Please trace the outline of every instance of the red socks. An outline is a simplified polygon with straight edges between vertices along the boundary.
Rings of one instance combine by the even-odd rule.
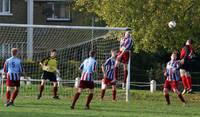
[[[93,98],[93,93],[90,93],[87,99],[87,101],[86,106],[89,107],[90,103]]]
[[[185,89],[187,89],[187,80],[186,76],[183,76],[181,77],[184,88]]]
[[[86,104],[87,107],[89,107],[90,103],[93,98],[93,93],[90,93],[88,96]],[[76,93],[73,100],[72,105],[72,107],[74,107],[76,102],[78,99],[80,95],[80,93]]]
[[[76,93],[75,95],[72,103],[72,107],[74,107],[76,102],[78,99],[80,95],[80,93]]]
[[[18,90],[14,90],[14,92],[13,93],[11,98],[11,94],[11,91],[7,91],[6,94],[7,102],[12,101],[13,103],[18,94]],[[10,101],[10,97],[11,99]]]
[[[113,90],[112,93],[113,100],[116,100],[116,90]]]
[[[11,95],[11,91],[7,91],[6,94],[7,102],[11,101],[10,100]]]
[[[40,85],[39,89],[40,93],[41,96],[44,89],[44,85]]]
[[[13,94],[12,95],[11,101],[14,102],[14,101],[18,94],[18,90],[14,90]]]
[[[115,67],[114,70],[114,79],[117,79],[118,75],[118,67]]]
[[[187,79],[187,85],[189,90],[193,89],[192,88],[192,78],[190,77],[185,78]]]
[[[101,91],[101,99],[103,99],[105,94],[105,91],[107,90],[103,89]]]
[[[124,83],[126,84],[127,77],[128,73],[128,70],[124,70]]]
[[[190,77],[183,76],[181,77],[184,88],[185,89],[190,89],[188,90],[192,89],[192,78]]]
[[[185,103],[185,101],[182,95],[183,94],[179,94],[178,96],[181,101]]]
[[[165,94],[165,96],[168,106],[170,103],[170,101],[169,94]]]
[[[168,106],[170,103],[170,101],[169,94],[165,94],[165,96]],[[183,96],[181,95],[183,94],[179,94],[178,96],[180,100],[184,103],[185,103],[185,100]]]
[[[53,94],[55,98],[57,95],[58,87],[53,87]]]
[[[112,90],[112,99],[115,100],[116,100],[116,90]],[[105,94],[106,89],[105,91],[105,89],[101,91],[101,98],[102,100]]]

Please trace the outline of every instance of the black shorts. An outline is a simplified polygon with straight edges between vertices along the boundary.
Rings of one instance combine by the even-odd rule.
[[[57,78],[55,73],[44,71],[43,72],[43,73],[41,77],[42,79],[47,80],[47,79],[53,82],[57,82]]]
[[[180,69],[183,69],[189,72],[191,71],[191,63],[189,61],[185,62],[182,66],[181,64]]]

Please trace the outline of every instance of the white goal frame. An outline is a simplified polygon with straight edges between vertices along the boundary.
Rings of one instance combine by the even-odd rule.
[[[77,29],[86,30],[99,30],[116,31],[124,31],[131,30],[130,28],[126,27],[123,28],[119,27],[98,27],[82,26],[69,26],[53,25],[37,25],[27,24],[29,25],[25,24],[14,24],[0,23],[0,28],[3,27],[16,27],[27,28],[27,46],[29,46],[31,45],[33,41],[28,39],[32,39],[34,38],[30,36],[33,36],[33,29],[36,28],[46,28],[63,29],[72,29],[77,30],[75,29],[79,30]],[[127,103],[130,99],[129,100],[130,95],[130,91],[129,93],[130,87],[130,67],[131,57],[129,57],[128,69],[128,73],[126,85],[126,101]],[[33,54],[33,51],[32,49],[31,51],[30,48],[31,47],[27,47],[28,50],[26,51],[32,52],[31,54]],[[1,97],[3,94],[3,89],[1,89]],[[3,78],[2,80],[2,84],[1,84],[3,88]],[[93,38],[92,40],[93,35],[92,34],[91,41],[93,41]],[[29,55],[28,57],[32,56],[33,55]]]

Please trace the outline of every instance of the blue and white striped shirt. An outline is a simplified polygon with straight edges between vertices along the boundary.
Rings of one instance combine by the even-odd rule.
[[[81,71],[82,69],[82,73],[81,80],[86,81],[93,81],[94,79],[93,75],[96,70],[97,66],[97,63],[95,59],[91,57],[90,57],[86,59],[85,59],[83,63],[81,64],[80,69]]]

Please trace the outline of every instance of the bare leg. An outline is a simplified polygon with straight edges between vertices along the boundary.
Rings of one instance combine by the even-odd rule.
[[[103,98],[104,98],[107,87],[106,83],[104,89],[101,90],[101,100],[103,100]]]

